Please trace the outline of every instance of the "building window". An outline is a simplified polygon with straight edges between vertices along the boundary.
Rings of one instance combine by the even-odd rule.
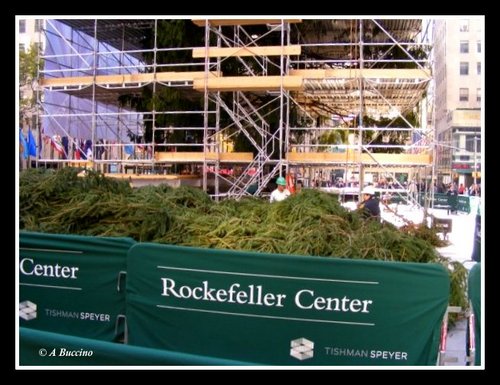
[[[477,102],[481,102],[481,88],[477,88],[476,93],[476,98]]]
[[[19,21],[19,33],[25,33],[26,31],[26,20],[22,19],[20,20]]]
[[[468,136],[466,139],[466,151],[471,152],[479,152],[481,148],[481,142],[480,137],[476,136]]]
[[[460,32],[468,32],[469,30],[469,20],[467,19],[463,19],[461,20],[460,21]]]
[[[460,88],[459,91],[459,101],[468,101],[469,99],[469,89],[467,88]]]
[[[460,53],[469,53],[469,41],[461,41],[460,44]]]
[[[477,52],[480,53],[481,53],[481,42],[479,39],[477,42]]]
[[[477,75],[481,75],[481,62],[477,62]]]
[[[34,28],[35,32],[40,32],[42,30],[43,26],[43,20],[41,19],[36,19],[35,22],[35,26]]]
[[[468,75],[469,73],[469,63],[467,62],[460,62],[460,75]]]
[[[25,52],[25,45],[24,43],[20,43],[19,46],[19,52]]]

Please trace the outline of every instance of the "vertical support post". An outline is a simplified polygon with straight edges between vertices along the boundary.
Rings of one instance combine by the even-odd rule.
[[[40,47],[42,47],[42,34],[46,34],[45,25],[44,21],[43,27],[38,36],[38,46],[39,48],[37,56],[36,71],[36,79],[32,79],[32,89],[36,96],[35,109],[35,113],[33,125],[36,129],[37,136],[37,140],[35,162],[35,167],[38,168],[39,160],[41,157],[42,144],[41,127],[41,120],[40,116],[41,112],[41,88],[39,85],[38,79],[40,79],[40,68],[42,52],[40,51]]]
[[[205,21],[205,62],[204,69],[205,73],[204,92],[204,112],[203,135],[203,149],[204,153],[203,162],[203,182],[203,191],[207,192],[208,187],[207,172],[208,174],[207,168],[208,136],[208,110],[209,106],[208,93],[209,60],[208,52],[210,44],[209,39],[210,36],[209,31],[209,22],[207,18]],[[217,164],[213,166],[217,169],[215,169],[215,179],[219,178],[218,177],[218,168]]]
[[[284,134],[283,130],[284,122],[284,90],[283,86],[284,64],[284,60],[283,49],[280,56],[280,74],[281,78],[280,87],[280,107],[279,130],[279,155],[280,167],[279,176],[282,176],[282,169],[281,165],[283,164],[283,143],[284,137],[283,139]],[[284,19],[281,19],[281,36],[280,43],[282,48],[284,45]]]
[[[286,91],[285,106],[286,109],[285,114],[286,121],[285,122],[285,138],[286,142],[285,145],[284,154],[286,165],[287,174],[290,173],[287,155],[290,150],[290,91]],[[282,27],[286,34],[286,42],[283,43],[290,47],[290,24],[283,21]],[[282,68],[282,74],[287,76],[289,72],[290,62],[290,57],[288,54],[284,59],[284,68]],[[282,53],[284,48],[282,45]]]
[[[223,143],[223,139],[220,135],[220,126],[221,114],[220,107],[221,92],[217,90],[217,99],[215,103],[215,109],[216,113],[215,122],[215,131],[214,140],[216,145],[215,147],[218,154],[221,150],[221,146]],[[216,162],[215,169],[216,173],[214,175],[215,200],[218,202],[220,198],[219,197],[220,192],[219,185],[220,178],[219,177],[219,162]],[[217,37],[217,47],[221,48],[222,44],[221,37],[222,31],[222,27],[219,26]],[[221,62],[220,57],[217,57],[216,68],[217,73],[222,73]],[[209,37],[208,39],[207,46],[210,46]],[[222,149],[223,152],[228,151],[226,147],[226,150]],[[206,172],[204,169],[204,175]],[[208,92],[207,95],[208,98]]]
[[[153,107],[152,114],[152,140],[151,138],[152,146],[151,152],[152,160],[151,158],[152,164],[152,168],[151,172],[154,173],[155,167],[155,147],[156,125],[156,105],[155,101],[157,80],[156,82],[157,72],[157,24],[158,20],[155,18],[154,25],[155,30],[154,33],[153,68],[154,77],[153,84],[153,95],[152,102],[153,100],[152,107]],[[146,149],[146,157],[148,151]]]
[[[94,19],[94,40],[93,63],[93,72],[92,95],[92,112],[91,129],[92,147],[91,145],[92,157],[91,162],[93,170],[97,170],[94,155],[95,155],[96,135],[96,116],[97,112],[96,109],[97,105],[96,98],[96,78],[97,74],[98,62],[99,58],[97,54],[99,46],[99,43],[97,37],[97,25],[98,19]],[[88,156],[86,161],[89,161]]]
[[[361,192],[363,188],[364,182],[364,171],[362,161],[363,137],[363,115],[364,109],[363,86],[363,76],[362,71],[364,67],[363,52],[363,19],[359,19],[359,43],[360,47],[359,54],[359,63],[360,73],[358,81],[359,83],[359,109],[358,132],[358,146],[359,158],[358,162],[359,178],[359,190],[358,201],[361,202],[362,198]]]

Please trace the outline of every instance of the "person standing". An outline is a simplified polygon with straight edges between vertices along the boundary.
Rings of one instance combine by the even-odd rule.
[[[457,213],[458,197],[457,189],[456,185],[453,183],[449,185],[449,189],[447,192],[447,201],[450,208],[451,215],[452,214]]]
[[[290,194],[289,190],[286,189],[286,181],[284,177],[278,177],[276,181],[277,187],[271,194],[270,199],[270,203],[282,201],[286,199]]]
[[[379,200],[375,196],[375,191],[373,186],[368,186],[363,189],[362,193],[363,197],[363,201],[358,205],[358,209],[360,210],[362,215],[366,218],[371,218],[380,221],[380,213]]]

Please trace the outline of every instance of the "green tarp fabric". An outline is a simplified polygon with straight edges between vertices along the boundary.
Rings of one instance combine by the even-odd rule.
[[[20,349],[19,362],[20,366],[112,366],[116,365],[139,366],[189,365],[193,366],[202,365],[224,366],[231,365],[252,365],[250,363],[206,357],[155,349],[125,345],[116,343],[71,336],[21,327],[19,333],[19,345]]]
[[[78,336],[112,341],[116,338],[115,333],[121,331],[115,329],[118,315],[125,315],[125,276],[121,276],[121,288],[117,289],[120,271],[126,271],[126,254],[135,241],[130,238],[91,237],[56,234],[48,234],[20,231],[19,258],[19,306],[20,326]],[[118,323],[122,328],[124,323]]]
[[[449,195],[441,193],[435,193],[433,201],[431,206],[450,206],[452,211],[458,210],[469,214],[471,210],[470,197],[462,195]],[[424,199],[427,195],[419,192],[419,202],[423,207],[425,204]],[[430,207],[432,202],[429,202]]]
[[[153,244],[136,244],[128,251],[127,316],[130,344],[185,353],[273,365],[436,365],[440,326],[448,304],[449,277],[442,265],[405,263],[295,256],[181,247]]]
[[[476,263],[473,267],[469,273],[468,282],[468,294],[472,307],[474,315],[475,327],[475,341],[476,345],[475,358],[475,365],[481,365],[481,263]]]
[[[470,202],[470,198],[467,196],[462,195],[458,195],[457,200],[457,205],[456,207],[458,211],[461,211],[467,213],[467,214],[471,212]]]

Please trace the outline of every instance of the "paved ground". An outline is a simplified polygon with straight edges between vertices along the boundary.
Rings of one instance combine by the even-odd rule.
[[[444,362],[444,366],[466,366],[466,353],[465,349],[466,333],[466,321],[467,320],[463,319],[458,322],[455,325],[448,333],[446,350]]]

